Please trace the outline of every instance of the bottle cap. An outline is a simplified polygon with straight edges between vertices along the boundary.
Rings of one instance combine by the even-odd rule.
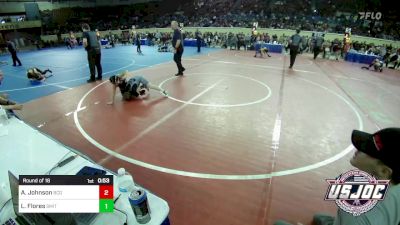
[[[126,174],[126,172],[124,168],[119,168],[118,171],[118,175],[121,176]]]

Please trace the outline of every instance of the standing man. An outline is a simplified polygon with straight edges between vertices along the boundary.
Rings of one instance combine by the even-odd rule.
[[[17,49],[15,45],[12,41],[7,41],[7,46],[8,50],[10,53],[12,57],[13,62],[13,66],[16,66],[16,62],[18,62],[18,66],[22,66],[22,65],[17,55]]]
[[[291,37],[289,41],[290,49],[290,64],[289,69],[292,69],[294,63],[299,50],[300,44],[301,42],[302,44],[302,37],[298,34],[300,33],[300,29],[297,29],[295,34],[292,36]]]
[[[198,29],[197,29],[195,33],[195,37],[197,41],[197,52],[200,53],[201,49],[202,36]]]
[[[135,37],[134,37],[136,42],[137,48],[137,52],[140,56],[142,54],[141,47],[141,36],[139,32],[135,32]]]
[[[137,52],[140,56],[142,54],[141,47],[141,35],[136,30],[136,26],[134,25],[132,25],[131,36],[133,44],[136,44],[137,46]]]
[[[183,45],[182,36],[178,26],[178,22],[176,21],[172,21],[171,23],[171,27],[174,31],[172,41],[172,45],[174,49],[174,60],[178,68],[178,73],[174,76],[182,76],[185,69],[182,65],[181,60],[184,49]]]
[[[314,43],[314,50],[313,48],[314,56],[314,60],[316,59],[318,55],[321,51],[323,47],[324,39],[324,34],[320,35],[319,35],[313,40],[315,40]]]
[[[95,32],[91,31],[90,32],[90,28],[88,24],[84,23],[82,26],[83,34],[82,33],[83,41],[83,45],[87,52],[90,72],[91,75],[89,80],[87,80],[88,83],[96,81],[95,80],[95,66],[97,69],[97,80],[102,80],[102,76],[101,55],[101,51],[100,44],[98,40]]]

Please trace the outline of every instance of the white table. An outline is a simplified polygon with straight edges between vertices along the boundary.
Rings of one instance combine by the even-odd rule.
[[[0,188],[5,185],[5,189],[0,192],[4,197],[0,198],[0,207],[4,204],[6,200],[11,198],[11,193],[9,188],[8,169],[15,175],[43,175],[56,165],[61,159],[76,154],[66,147],[16,118],[11,118],[6,128],[8,129],[8,135],[0,136]],[[148,191],[148,197],[151,213],[151,219],[148,225],[159,225],[168,217],[169,211],[169,207],[166,201],[156,196]],[[80,156],[61,168],[54,169],[51,175],[75,175],[83,166],[88,166],[108,170]],[[92,224],[93,225],[111,224],[117,225],[125,223],[125,215],[115,210],[113,213],[100,213]],[[121,198],[115,203],[115,208],[126,212],[128,216],[128,225],[134,225],[138,224],[128,201],[129,200]],[[0,213],[0,224],[4,223],[7,219],[16,217],[10,201]],[[114,174],[114,200],[120,193],[118,189],[116,176]],[[110,171],[106,171],[108,175],[111,175]]]

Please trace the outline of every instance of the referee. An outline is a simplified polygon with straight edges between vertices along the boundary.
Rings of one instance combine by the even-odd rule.
[[[300,33],[300,29],[297,29],[295,34],[292,36],[291,37],[289,41],[290,47],[290,64],[289,68],[292,69],[294,63],[299,50],[300,44],[301,42],[302,44],[302,37],[298,34]]]
[[[315,38],[314,43],[314,47],[313,51],[314,53],[314,57],[313,59],[315,60],[323,48],[324,38],[323,39],[324,35],[325,34],[319,35]]]
[[[88,83],[93,82],[95,82],[95,71],[97,67],[97,80],[102,80],[102,76],[101,55],[101,50],[99,41],[96,35],[96,32],[90,31],[90,28],[88,24],[84,23],[85,24],[82,24],[83,35],[82,33],[83,41],[83,45],[87,51],[89,67],[91,76],[89,80],[87,80]]]
[[[15,44],[11,41],[7,41],[7,46],[8,50],[10,53],[12,57],[13,62],[13,66],[15,67],[17,62],[18,62],[18,66],[22,66],[21,62],[18,57],[17,54],[17,49]]]
[[[197,29],[195,33],[195,37],[197,42],[197,51],[199,54],[201,50],[202,36],[199,30]]]
[[[182,76],[185,69],[182,65],[181,60],[183,52],[184,51],[182,39],[182,35],[179,29],[177,21],[172,21],[171,23],[171,27],[174,31],[172,41],[172,45],[174,49],[174,60],[178,68],[178,73],[174,76]]]

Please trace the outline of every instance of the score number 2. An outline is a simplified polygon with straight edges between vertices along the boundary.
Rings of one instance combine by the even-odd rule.
[[[113,190],[113,186],[111,185],[100,185],[99,191],[100,195],[100,199],[113,199],[113,194],[114,196]]]

